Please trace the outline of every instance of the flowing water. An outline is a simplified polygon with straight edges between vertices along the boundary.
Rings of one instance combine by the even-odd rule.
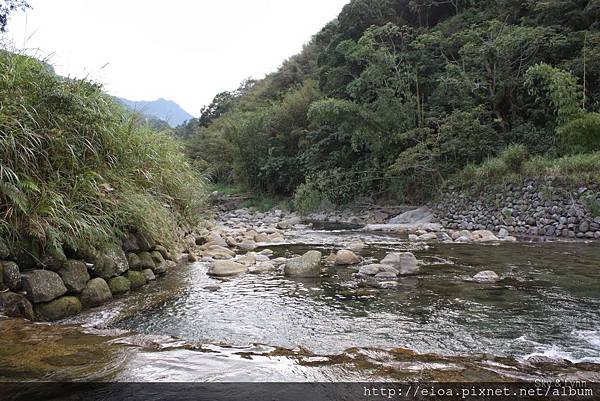
[[[292,279],[277,275],[244,275],[227,279],[209,278],[206,263],[183,265],[141,291],[57,325],[28,324],[13,320],[0,321],[0,377],[11,379],[161,381],[297,381],[424,379],[441,380],[524,380],[555,375],[600,381],[600,247],[594,242],[507,243],[487,245],[438,243],[417,247],[399,236],[369,233],[350,227],[334,226],[292,231],[287,243],[269,246],[277,256],[290,257],[314,248],[327,254],[351,238],[360,238],[368,245],[363,254],[366,259],[380,260],[387,252],[412,250],[425,264],[419,276],[401,278],[399,287],[387,291],[357,287],[351,269],[327,266],[319,279]],[[495,270],[504,280],[494,284],[479,284],[468,279],[481,270]],[[533,354],[570,361],[539,366],[526,361]]]

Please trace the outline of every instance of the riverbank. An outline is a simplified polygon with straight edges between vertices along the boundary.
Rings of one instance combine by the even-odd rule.
[[[194,262],[184,263],[137,291],[52,325],[31,324],[16,320],[0,321],[3,341],[14,342],[1,357],[0,370],[4,376],[36,378],[50,371],[52,380],[102,380],[153,381],[352,380],[525,381],[552,377],[598,381],[600,352],[597,346],[598,291],[592,267],[600,257],[596,247],[581,240],[551,243],[410,241],[407,234],[367,230],[355,225],[323,222],[305,222],[294,214],[275,211],[267,213],[241,209],[217,215],[214,227],[187,237],[197,243],[188,257]],[[320,253],[318,274],[306,275],[290,274],[289,266],[298,267],[298,259],[315,252]],[[32,348],[29,338],[42,336],[48,340]],[[242,270],[216,274],[220,268],[232,265]],[[401,271],[415,259],[418,271]],[[94,363],[96,353],[104,351],[101,364]],[[476,276],[486,270],[496,271],[497,277],[489,275]]]

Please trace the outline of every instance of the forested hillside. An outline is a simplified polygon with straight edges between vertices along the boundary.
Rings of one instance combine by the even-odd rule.
[[[198,119],[176,129],[178,134],[188,138],[188,152],[210,170],[215,181],[232,182],[251,190],[273,194],[294,195],[297,206],[314,209],[323,199],[340,205],[362,195],[418,202],[429,198],[438,188],[466,167],[470,177],[501,177],[528,168],[538,173],[541,166],[550,171],[555,157],[570,169],[586,168],[587,177],[598,177],[595,151],[600,150],[600,68],[600,0],[550,0],[546,1],[492,0],[480,1],[458,0],[353,0],[304,47],[303,51],[283,63],[279,70],[262,80],[244,82],[237,91],[219,93]],[[578,159],[564,159],[576,154]]]

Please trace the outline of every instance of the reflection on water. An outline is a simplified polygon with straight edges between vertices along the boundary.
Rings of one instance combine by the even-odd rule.
[[[530,380],[539,377],[569,377],[600,381],[600,287],[599,274],[600,248],[596,244],[572,243],[512,244],[490,245],[440,244],[417,247],[394,235],[376,235],[353,230],[308,230],[293,233],[290,243],[271,247],[277,256],[290,256],[317,248],[327,254],[348,239],[359,237],[368,244],[364,258],[378,260],[390,251],[412,249],[425,264],[422,276],[402,278],[398,288],[386,291],[356,287],[351,269],[327,267],[319,280],[292,280],[279,275],[247,275],[221,280],[206,276],[207,264],[198,263],[180,267],[144,289],[58,325],[33,324],[15,320],[0,320],[0,379],[159,381],[264,381],[455,380],[459,381]],[[464,280],[482,270],[494,270],[505,279],[496,284],[480,284]],[[534,365],[524,359],[533,354],[564,358],[576,363]],[[208,284],[219,284],[217,292],[205,288]]]
[[[226,280],[213,279],[206,275],[207,264],[197,263],[178,271],[182,285],[177,293],[141,314],[135,314],[115,324],[117,328],[131,329],[150,334],[165,334],[192,340],[222,341],[229,344],[243,345],[257,343],[290,348],[301,346],[319,353],[338,353],[350,347],[406,348],[425,353],[430,352],[445,355],[484,353],[499,356],[522,356],[552,351],[572,360],[600,362],[599,332],[600,312],[600,293],[599,268],[594,261],[600,260],[600,249],[595,245],[580,243],[484,245],[436,244],[415,254],[426,263],[422,276],[403,278],[398,289],[383,291],[351,288],[352,277],[350,269],[329,267],[318,280],[296,280],[283,277],[246,275]],[[312,245],[284,245],[272,248],[277,254],[290,255],[317,248],[326,251],[331,245],[326,240],[332,235],[339,239],[340,233],[307,232],[303,234]],[[371,235],[363,238],[372,243],[365,255],[380,258],[389,250],[402,248],[404,243],[399,239],[387,238],[374,246]],[[497,284],[480,284],[464,280],[481,270],[494,270],[505,279]],[[217,292],[207,291],[204,287],[216,283],[221,287]]]

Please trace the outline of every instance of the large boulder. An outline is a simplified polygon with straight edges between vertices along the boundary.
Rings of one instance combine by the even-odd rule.
[[[140,258],[137,254],[133,253],[127,253],[127,258],[130,270],[140,270],[143,268],[142,263]]]
[[[126,275],[127,279],[131,282],[130,286],[131,290],[135,290],[140,288],[145,285],[146,285],[147,282],[146,277],[142,272],[136,271],[128,271]]]
[[[129,269],[129,265],[124,251],[118,246],[114,245],[101,252],[97,252],[95,259],[92,263],[92,265],[89,270],[92,277],[98,277],[108,279],[121,275]]]
[[[230,276],[248,272],[248,268],[246,265],[229,260],[218,260],[213,262],[208,271],[207,274],[214,276]]]
[[[302,256],[288,259],[285,264],[284,273],[286,276],[299,277],[319,277],[321,270],[321,259],[322,255],[320,251],[309,251]]]
[[[27,297],[32,303],[49,302],[63,295],[68,291],[61,278],[57,273],[47,270],[35,270],[22,274],[22,287],[25,292],[26,290]]]
[[[486,242],[499,241],[499,239],[495,234],[488,230],[478,230],[472,232],[472,237],[474,241],[481,242]]]
[[[421,207],[401,214],[389,220],[389,224],[422,224],[431,223],[433,219],[433,215],[431,211],[426,207]]]
[[[11,292],[2,292],[0,295],[0,311],[6,315],[10,317],[20,317],[25,318],[30,320],[34,320],[35,316],[31,302],[26,298],[22,295]]]
[[[78,314],[81,311],[82,307],[80,300],[76,297],[72,296],[64,296],[47,303],[35,304],[35,311],[36,315],[39,320],[54,321]]]
[[[130,291],[131,287],[131,283],[125,276],[121,276],[111,278],[108,282],[109,287],[113,295],[121,295],[126,293]]]
[[[155,268],[155,264],[151,254],[146,251],[142,251],[144,252],[141,252],[137,255],[140,261],[139,266],[139,268],[134,270],[150,269],[154,269]]]
[[[407,252],[402,252],[400,253],[391,253],[386,255],[386,256],[380,263],[384,265],[390,265],[397,269],[400,275],[411,275],[419,273],[420,269],[416,258],[413,253]]]
[[[360,263],[361,259],[360,257],[353,252],[349,250],[339,250],[336,255],[335,262],[336,265],[352,265]]]
[[[217,245],[213,245],[207,249],[202,252],[202,256],[207,257],[207,256],[216,259],[224,260],[233,258],[236,253],[227,248]]]
[[[77,294],[81,292],[85,287],[90,278],[85,262],[76,260],[69,259],[57,272],[67,288],[68,292]]]
[[[106,281],[102,278],[94,278],[88,282],[86,286],[81,293],[81,296],[80,296],[83,306],[88,307],[92,307],[100,305],[112,299],[112,294],[108,285]]]
[[[13,262],[9,261],[0,261],[0,288],[3,286],[11,290],[16,290],[20,288],[21,284],[21,276],[19,268],[17,264]]]

